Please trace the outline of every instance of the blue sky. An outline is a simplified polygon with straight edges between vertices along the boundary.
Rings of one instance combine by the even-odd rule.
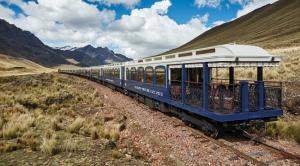
[[[203,15],[207,13],[209,13],[209,19],[207,23],[208,26],[212,26],[215,21],[223,20],[224,21],[229,21],[235,18],[237,13],[237,11],[242,9],[241,5],[237,3],[232,3],[228,0],[221,1],[221,5],[216,8],[214,8],[206,6],[200,8],[195,5],[195,1],[193,0],[172,0],[172,5],[169,9],[168,14],[168,16],[176,21],[177,23],[182,24],[188,22],[191,18],[192,17],[199,15]],[[114,5],[109,7],[109,9],[115,10],[117,15],[115,16],[118,18],[125,14],[130,14],[131,9],[129,9],[121,5]],[[159,1],[160,0],[148,0],[146,1],[140,1],[136,6],[136,8],[147,8],[151,7],[152,4]],[[97,8],[102,9],[106,7],[106,6],[102,4],[99,4]],[[88,1],[85,2],[89,3]]]
[[[89,44],[95,46],[107,47],[133,58],[137,58],[155,54],[177,47],[181,45],[213,27],[235,19],[269,3],[273,3],[278,0],[33,0],[0,0],[0,18],[4,19],[9,22],[23,29],[31,32],[41,39],[44,43],[53,47],[58,47],[67,45],[79,47]]]

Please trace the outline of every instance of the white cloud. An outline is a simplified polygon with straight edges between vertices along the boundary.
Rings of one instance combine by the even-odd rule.
[[[197,7],[199,8],[204,7],[206,6],[215,8],[220,6],[221,2],[221,0],[195,0],[195,2],[194,2]]]
[[[10,18],[14,17],[15,13],[11,10],[0,5],[0,18]]]
[[[195,37],[209,28],[205,25],[208,19],[208,14],[191,18],[191,20],[184,24],[179,24],[167,15],[168,10],[171,5],[170,0],[163,0],[155,3],[149,8],[133,9],[129,15],[123,15],[120,19],[116,20],[114,11],[104,9],[100,11],[95,5],[88,4],[80,0],[50,0],[40,0],[36,3],[31,1],[27,3],[20,0],[10,0],[6,2],[17,4],[22,8],[26,15],[20,14],[16,17],[14,12],[8,8],[0,7],[0,17],[5,19],[21,28],[32,32],[39,37],[42,41],[51,46],[62,46],[66,45],[77,46],[83,46],[87,44],[91,44],[95,46],[107,46],[114,49],[114,51],[122,53],[130,57],[136,58],[156,54],[181,45]]]
[[[135,9],[131,11],[130,15],[124,15],[121,19],[116,21],[109,26],[108,29],[113,29],[113,31],[107,31],[106,35],[99,37],[97,41],[98,45],[103,44],[107,46],[116,46],[119,50],[121,52],[132,57],[142,57],[159,53],[178,46],[190,40],[198,35],[208,29],[205,25],[208,18],[208,14],[201,17],[199,16],[193,18],[188,22],[184,24],[178,24],[173,20],[166,15],[168,9],[171,5],[170,1],[167,0],[154,3],[150,8],[139,9]]]
[[[220,25],[225,23],[227,21],[219,20],[214,22],[213,23],[213,27]]]
[[[91,43],[96,40],[101,33],[101,28],[114,21],[115,17],[115,12],[111,10],[105,10],[99,11],[95,5],[91,5],[84,2],[80,0],[75,1],[73,0],[63,0],[65,1],[57,0],[40,0],[36,3],[31,1],[27,3],[20,0],[8,0],[7,2],[11,4],[16,4],[23,9],[26,15],[20,14],[16,17],[9,15],[3,15],[3,13],[7,13],[7,9],[10,13],[14,13],[13,11],[7,8],[1,9],[0,16],[9,22],[14,24],[23,29],[30,31],[39,37],[43,41],[48,44],[61,43],[68,45],[82,46],[85,44]]]
[[[237,11],[237,16],[236,16],[237,18],[247,14],[258,8],[259,8],[268,4],[271,4],[279,0],[230,0],[231,3],[237,3],[241,5],[242,7],[243,8]]]
[[[104,4],[108,6],[115,5],[123,5],[128,8],[132,8],[136,6],[140,1],[141,0],[87,0],[90,2],[96,2],[102,4]]]

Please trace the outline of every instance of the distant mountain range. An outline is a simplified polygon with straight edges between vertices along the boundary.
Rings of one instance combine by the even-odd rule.
[[[64,55],[66,58],[70,58],[82,63],[88,66],[92,66],[106,64],[114,62],[123,62],[133,60],[124,56],[125,55],[115,53],[111,50],[106,47],[105,48],[99,47],[96,48],[90,45],[88,45],[86,46],[81,48],[77,48],[71,47],[67,51],[66,47],[62,48],[60,48],[60,50],[64,50]]]
[[[165,54],[188,50],[191,49],[200,48],[229,43],[246,44],[256,45],[261,47],[270,49],[274,48],[283,47],[300,46],[300,0],[280,0],[274,3],[264,6],[249,13],[235,20],[218,26],[209,30],[187,43],[179,47],[166,52]]]
[[[52,67],[57,66],[63,64],[74,64],[80,66],[93,66],[105,64],[113,62],[122,62],[132,60],[121,54],[117,54],[107,48],[98,47],[96,48],[90,45],[80,48],[73,47],[69,46],[58,48],[52,48],[44,44],[34,35],[28,31],[24,31],[14,25],[10,24],[4,20],[0,19],[0,54],[4,54],[9,56],[27,59],[41,65],[48,67]]]

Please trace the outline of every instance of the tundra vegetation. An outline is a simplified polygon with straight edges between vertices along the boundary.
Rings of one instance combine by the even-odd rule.
[[[145,165],[146,162],[141,158],[135,158],[134,154],[128,159],[127,151],[133,151],[133,149],[119,149],[117,145],[120,138],[120,132],[125,129],[126,119],[125,115],[114,115],[110,113],[108,104],[104,103],[104,96],[91,86],[87,86],[84,80],[69,76],[54,74],[40,74],[38,75],[16,76],[0,78],[0,163],[20,164],[24,163],[47,164],[61,163],[78,164],[82,163],[89,164],[113,164],[124,163],[138,165]]]

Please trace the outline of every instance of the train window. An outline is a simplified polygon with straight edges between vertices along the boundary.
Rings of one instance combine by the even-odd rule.
[[[114,68],[114,73],[113,77],[116,79],[119,79],[120,77],[120,70],[121,69],[117,68],[115,70]]]
[[[156,85],[159,86],[164,86],[165,84],[165,68],[162,66],[158,66],[160,67],[156,67],[155,71],[156,75]]]
[[[187,68],[186,71],[187,79],[186,77],[186,82],[187,86],[191,84],[197,84],[202,83],[202,68],[198,67],[194,68]]]
[[[132,67],[130,72],[130,76],[131,80],[136,80],[136,69],[133,67]]]
[[[138,74],[137,81],[142,82],[144,82],[144,68],[143,67],[139,67],[138,70]]]
[[[145,82],[148,84],[152,84],[153,82],[153,68],[151,67],[146,67],[145,71],[146,79],[145,77]]]
[[[155,57],[154,60],[162,60],[162,57]]]
[[[126,68],[126,80],[129,80],[130,79],[129,74],[130,76],[129,68]]]
[[[153,60],[150,58],[145,60],[147,62],[149,62]]]
[[[108,77],[111,78],[113,74],[112,71],[112,69],[108,69]]]
[[[215,49],[206,49],[208,50],[204,50],[196,51],[196,55],[203,54],[211,53],[215,53]]]
[[[180,85],[181,87],[182,75],[182,69],[180,68],[171,68],[171,74],[170,72],[171,76],[171,84],[174,85]]]
[[[169,59],[175,58],[175,55],[169,55],[164,58]]]
[[[181,57],[192,56],[192,52],[187,53],[179,54],[178,57]]]

